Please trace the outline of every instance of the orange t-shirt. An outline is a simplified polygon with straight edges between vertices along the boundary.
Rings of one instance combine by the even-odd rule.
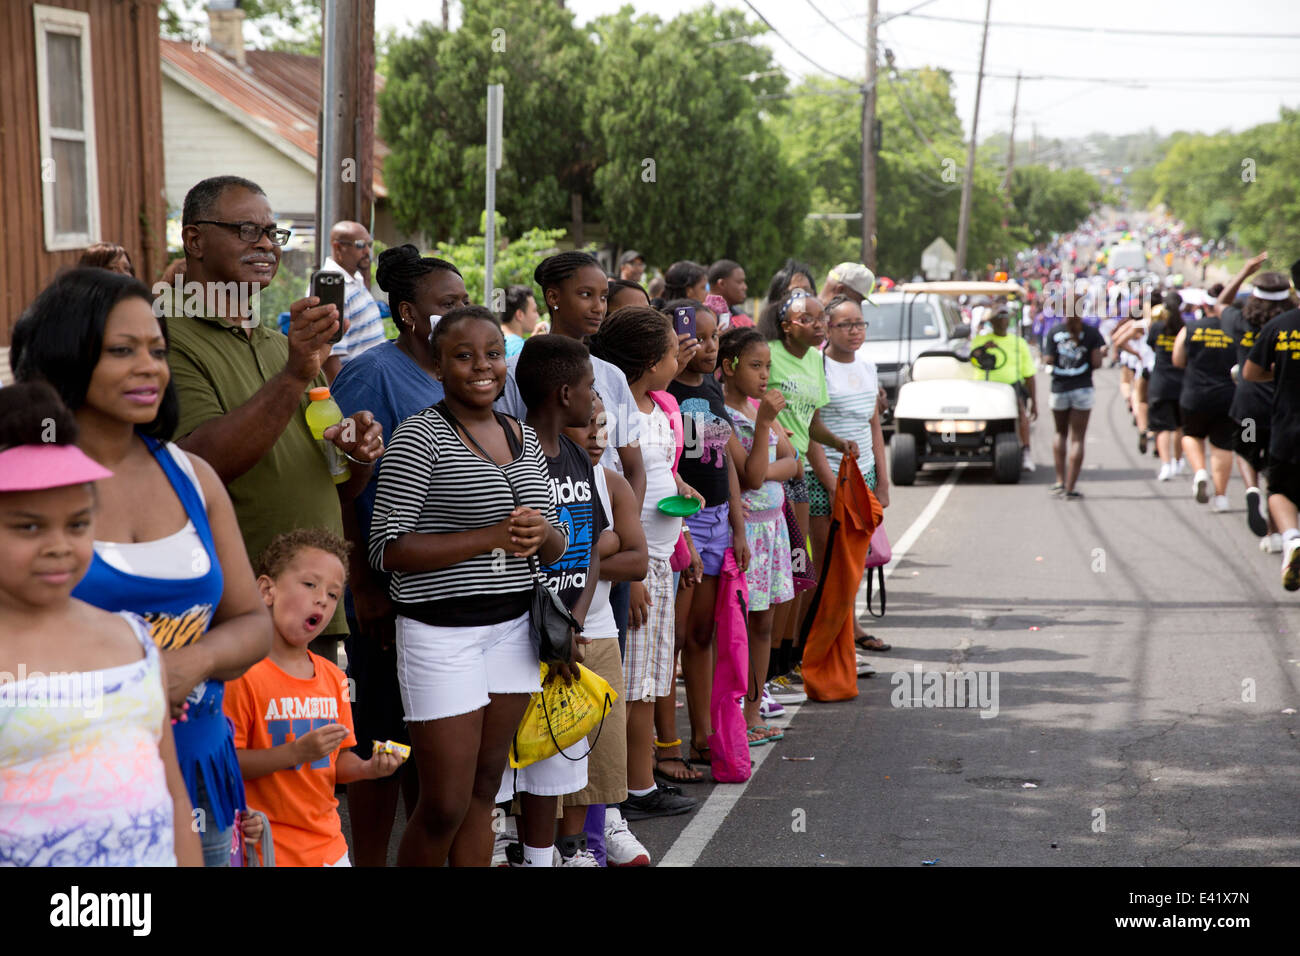
[[[224,709],[234,725],[234,744],[237,749],[268,749],[296,739],[322,726],[337,722],[348,727],[349,733],[338,750],[310,764],[303,764],[244,782],[248,807],[264,812],[270,821],[277,865],[317,867],[337,862],[348,852],[334,795],[337,757],[342,750],[356,745],[347,682],[343,671],[320,656],[309,652],[315,670],[312,679],[300,679],[287,674],[267,657],[252,667],[241,678],[226,685]]]

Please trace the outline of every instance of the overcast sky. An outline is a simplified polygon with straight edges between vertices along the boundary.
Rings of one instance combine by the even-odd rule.
[[[1115,134],[1155,129],[1159,132],[1237,130],[1277,118],[1279,106],[1300,107],[1300,2],[1293,0],[1119,0],[993,0],[985,72],[1013,77],[985,77],[978,137],[1009,128],[1017,70],[1023,71],[1016,138],[1027,139],[1034,123],[1041,137],[1071,137],[1099,130]],[[985,4],[979,0],[879,0],[881,18],[914,10],[880,25],[878,42],[892,50],[899,67],[938,66],[953,71],[958,112],[967,131],[973,114],[982,25],[923,19],[932,16],[982,21]],[[778,33],[821,66],[850,78],[863,76],[867,0],[749,0]],[[376,25],[399,28],[441,13],[437,0],[376,0]],[[762,38],[795,83],[804,76],[827,75],[770,32]],[[706,5],[698,0],[634,0],[634,9],[668,19],[683,11]],[[616,0],[568,0],[580,24],[622,7]],[[725,0],[714,5],[742,9],[757,23],[746,3]],[[1028,79],[1032,76],[1084,77],[1088,80]],[[458,25],[460,2],[452,2],[452,27]],[[1144,85],[1118,85],[1116,79]]]

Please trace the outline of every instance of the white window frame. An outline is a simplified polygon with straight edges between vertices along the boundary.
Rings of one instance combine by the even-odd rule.
[[[101,240],[100,210],[90,34],[90,15],[86,12],[37,4],[33,8],[35,28],[38,110],[45,247],[47,251],[61,251],[81,248]],[[83,131],[52,127],[50,120],[50,100],[46,37],[50,32],[78,37],[81,47]],[[86,163],[86,179],[87,231],[83,233],[58,232],[55,214],[55,182],[46,175],[47,168],[53,164],[52,141],[56,137],[61,140],[79,141],[85,143]]]

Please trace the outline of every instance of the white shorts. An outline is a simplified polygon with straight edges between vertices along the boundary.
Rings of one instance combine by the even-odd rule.
[[[516,792],[533,794],[539,796],[564,796],[584,790],[588,782],[588,754],[590,747],[588,739],[584,737],[563,751],[519,769],[512,768],[507,761],[499,791],[495,802],[499,804],[512,801]]]
[[[429,625],[398,615],[396,621],[397,673],[406,722],[443,719],[472,712],[489,704],[489,694],[531,694],[540,690],[538,658],[529,634],[529,617],[526,613],[513,620],[493,625],[469,627],[441,627]]]
[[[322,865],[326,867],[351,867],[349,855],[346,851],[341,858],[337,862],[330,864],[329,863]]]

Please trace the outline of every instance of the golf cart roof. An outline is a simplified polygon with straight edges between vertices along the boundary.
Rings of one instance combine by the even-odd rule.
[[[1019,285],[1012,282],[968,281],[936,281],[934,282],[906,283],[895,287],[895,291],[907,293],[926,293],[950,296],[971,295],[989,295],[994,296],[1023,295],[1025,290]]]

